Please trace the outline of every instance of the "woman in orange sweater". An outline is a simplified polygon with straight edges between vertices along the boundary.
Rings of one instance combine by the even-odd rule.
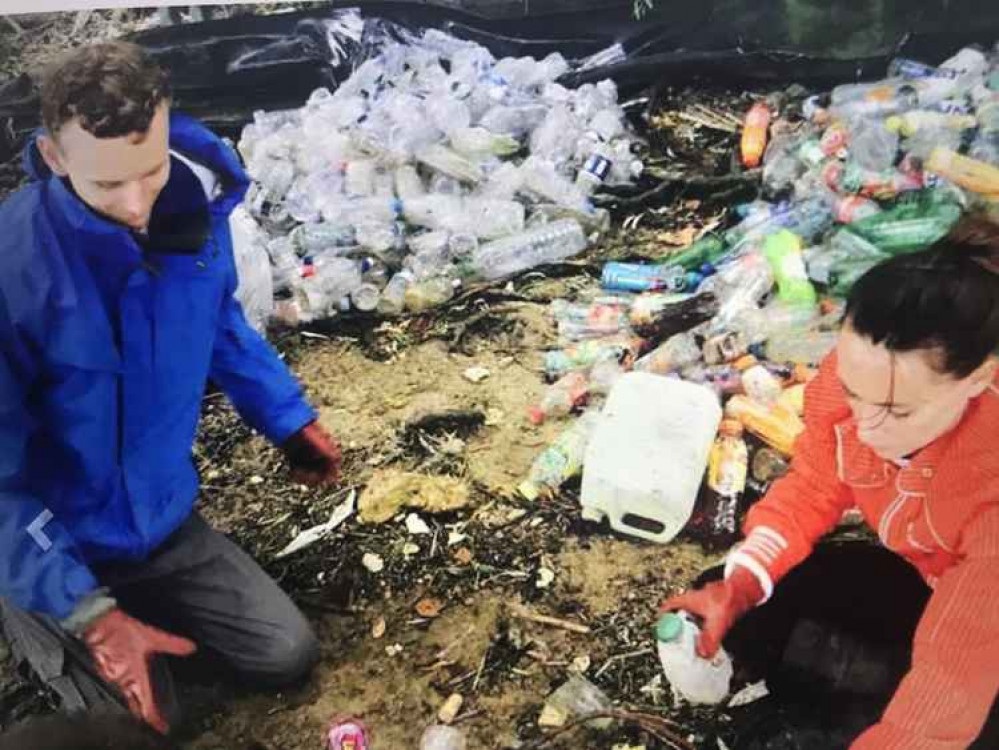
[[[669,600],[662,608],[689,611],[704,619],[698,648],[702,656],[714,655],[724,637],[726,645],[750,622],[771,623],[781,633],[763,636],[768,653],[780,655],[790,638],[787,611],[799,597],[782,596],[796,578],[825,613],[839,609],[841,622],[855,621],[872,611],[900,613],[915,606],[911,627],[911,656],[880,719],[852,741],[851,750],[955,750],[967,748],[979,738],[999,689],[999,384],[996,355],[999,344],[999,228],[973,223],[929,250],[892,259],[867,273],[851,292],[838,345],[806,392],[805,431],[797,443],[791,471],[746,515],[745,540],[728,555],[723,579]],[[851,509],[859,510],[884,547],[903,558],[922,577],[915,594],[909,580],[870,581],[853,565],[853,580],[844,580],[826,563],[821,576],[807,574],[814,545]],[[994,738],[973,746],[999,748]],[[881,590],[879,602],[860,592]],[[736,658],[744,644],[731,646]]]

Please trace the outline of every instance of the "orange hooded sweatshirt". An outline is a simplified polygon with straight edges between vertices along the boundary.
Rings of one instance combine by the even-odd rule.
[[[905,468],[883,459],[861,443],[844,392],[836,374],[836,354],[832,354],[805,392],[805,431],[797,442],[791,470],[748,514],[744,528],[746,539],[728,555],[726,573],[740,565],[755,574],[768,599],[779,579],[809,555],[816,541],[835,526],[847,509],[858,508],[884,545],[914,564],[933,591],[915,634],[911,667],[881,719],[854,742],[850,750],[960,750],[977,738],[999,689],[999,380],[970,404],[959,425],[916,454]]]

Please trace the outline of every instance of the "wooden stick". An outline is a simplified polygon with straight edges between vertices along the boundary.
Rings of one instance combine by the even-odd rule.
[[[538,624],[554,627],[581,634],[587,634],[591,633],[591,629],[587,626],[565,620],[530,612],[520,605],[515,604],[510,606],[512,615],[518,619],[520,619]]]

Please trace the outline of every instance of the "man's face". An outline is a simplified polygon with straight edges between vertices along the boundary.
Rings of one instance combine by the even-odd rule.
[[[995,374],[995,361],[991,359],[969,377],[961,378],[938,372],[933,366],[934,351],[927,350],[893,353],[856,332],[846,323],[838,344],[838,374],[857,425],[859,438],[880,456],[889,460],[901,459],[927,446],[956,425],[963,415],[970,399],[982,393],[991,383]]]
[[[154,204],[168,180],[170,172],[169,145],[169,104],[162,103],[146,133],[136,133],[114,138],[98,138],[85,131],[75,119],[63,125],[54,139],[47,136],[40,137],[38,145],[47,164],[57,175],[68,178],[77,195],[90,207],[99,213],[136,231],[146,231]]]

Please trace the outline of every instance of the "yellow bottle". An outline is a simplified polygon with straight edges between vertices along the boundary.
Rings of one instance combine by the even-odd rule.
[[[745,396],[738,395],[732,397],[727,404],[725,411],[727,417],[740,421],[746,429],[786,456],[792,456],[795,440],[804,430],[804,422],[794,413],[778,405],[770,410]]]
[[[935,148],[925,164],[926,169],[946,179],[967,190],[995,199],[999,198],[999,168],[978,160],[967,157],[947,149]]]

